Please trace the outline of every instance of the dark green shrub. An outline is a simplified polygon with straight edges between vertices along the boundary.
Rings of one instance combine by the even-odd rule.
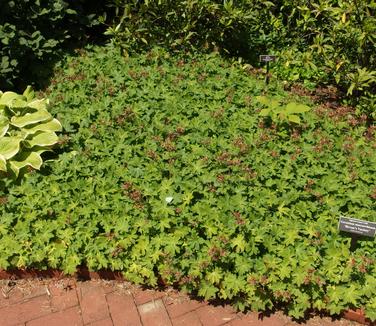
[[[117,17],[113,26],[108,28],[106,34],[111,36],[113,42],[127,51],[137,50],[141,47],[149,47],[154,44],[163,45],[173,49],[192,48],[200,49],[217,47],[232,55],[244,57],[256,66],[258,55],[266,52],[278,54],[279,60],[274,71],[280,77],[289,81],[304,81],[308,86],[313,87],[319,84],[335,84],[356,103],[361,96],[375,91],[376,83],[376,21],[375,14],[376,6],[374,1],[359,0],[350,2],[331,0],[316,1],[294,0],[284,0],[276,2],[243,0],[244,1],[218,1],[210,0],[184,1],[158,0],[142,1],[138,0],[130,1],[117,0],[111,2],[116,9]]]
[[[93,13],[99,12],[101,8],[98,1],[91,2],[84,0],[79,1],[67,0],[27,0],[13,1],[7,0],[1,2],[0,19],[0,89],[22,89],[31,82],[43,82],[50,69],[49,63],[54,60],[61,46],[69,41],[83,40],[87,28],[95,24]]]
[[[117,18],[113,27],[108,28],[106,34],[111,36],[114,43],[120,46],[128,52],[143,47],[149,47],[156,44],[167,46],[173,49],[192,48],[214,48],[220,45],[223,49],[238,53],[245,45],[241,43],[247,42],[247,35],[246,22],[251,17],[247,17],[249,11],[231,1],[215,1],[211,0],[189,1],[157,0],[145,1],[133,0],[135,1],[112,1],[116,8]]]
[[[310,81],[319,84],[335,84],[346,93],[356,99],[368,92],[376,90],[376,20],[375,16],[376,4],[371,1],[343,1],[327,0],[318,2],[299,1],[299,7],[291,1],[285,1],[276,15],[280,21],[286,37],[284,47],[274,48],[280,55],[279,65],[276,70],[280,76],[289,80]]]

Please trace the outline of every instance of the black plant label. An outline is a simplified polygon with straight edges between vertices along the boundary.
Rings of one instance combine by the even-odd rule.
[[[346,232],[370,237],[375,237],[376,231],[376,223],[347,217],[341,216],[339,220],[338,230]]]

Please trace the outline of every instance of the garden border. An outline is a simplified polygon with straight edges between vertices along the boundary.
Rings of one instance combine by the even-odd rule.
[[[26,279],[41,278],[45,278],[60,279],[68,277],[73,277],[79,280],[89,280],[94,279],[122,281],[126,281],[125,280],[121,272],[117,271],[106,270],[104,269],[99,271],[93,272],[84,266],[79,266],[73,275],[65,275],[63,271],[56,269],[39,270],[35,269],[20,269],[4,270],[0,269],[0,280],[6,280],[8,279],[13,280]],[[341,315],[342,318],[352,321],[355,321],[361,324],[369,326],[376,326],[376,320],[374,323],[365,317],[365,312],[361,309],[350,309],[345,311]]]

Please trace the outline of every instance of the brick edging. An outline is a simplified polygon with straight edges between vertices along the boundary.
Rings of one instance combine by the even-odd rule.
[[[14,280],[23,279],[44,278],[61,279],[71,277],[81,280],[89,280],[94,279],[122,281],[126,281],[121,272],[117,271],[106,270],[102,270],[94,272],[90,271],[87,267],[83,266],[79,266],[73,275],[65,275],[63,271],[56,269],[39,270],[35,269],[20,269],[4,270],[0,269],[0,280],[5,280],[9,279]],[[376,322],[371,321],[365,317],[365,313],[363,309],[356,309],[354,310],[350,309],[343,312],[340,316],[348,320],[355,321],[361,324],[369,326],[376,326]]]

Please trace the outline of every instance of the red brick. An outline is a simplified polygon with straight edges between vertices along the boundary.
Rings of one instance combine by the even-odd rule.
[[[24,323],[31,320],[44,316],[51,313],[51,310],[48,297],[46,296],[40,296],[31,299],[25,302],[20,303],[5,307],[0,310],[1,322],[1,326],[14,325],[18,323]]]
[[[105,319],[109,317],[109,313],[104,291],[102,287],[98,285],[95,285],[90,282],[84,282],[79,285],[79,300],[81,307],[83,320],[85,324]]]
[[[200,302],[196,300],[190,300],[187,296],[186,298],[182,297],[183,298],[171,299],[166,299],[165,301],[165,305],[169,315],[172,319],[185,314],[196,309],[206,304],[204,302]]]
[[[255,312],[251,312],[253,313],[244,314],[240,314],[240,313],[237,315],[239,319],[234,319],[236,320],[231,321],[230,325],[233,326],[241,326],[254,325],[258,325],[261,323],[261,319],[259,319],[259,314]]]
[[[61,311],[54,313],[48,315],[31,321],[26,324],[28,326],[68,326],[66,325],[73,326],[79,326],[83,325],[83,324],[79,308],[78,307],[74,307],[63,311]]]
[[[159,291],[147,290],[143,290],[139,289],[134,293],[134,297],[136,305],[141,305],[151,301],[157,300],[165,296],[166,294],[163,292]]]
[[[51,306],[54,311],[59,311],[76,306],[79,304],[76,290],[75,286],[71,286],[70,284],[60,283],[49,284],[49,289],[51,296],[50,298],[51,302]]]
[[[35,285],[29,281],[24,286],[23,293],[24,299],[29,299],[47,294],[47,286],[45,285],[39,284]]]
[[[107,294],[113,292],[114,292],[115,288],[114,285],[115,285],[114,281],[110,281],[98,279],[93,279],[91,280],[86,282],[84,282],[89,284],[92,286],[98,286],[102,287],[105,294]]]
[[[360,325],[360,324],[344,319],[333,319],[329,317],[325,317],[321,318],[317,316],[312,318],[307,321],[307,325],[318,326],[318,325],[323,326],[343,326]],[[364,325],[369,325],[371,324],[364,323]]]
[[[89,324],[86,325],[88,326],[112,326],[114,325],[111,319],[112,318],[105,318],[107,319],[97,321]]]
[[[262,316],[255,312],[254,312],[246,314],[240,317],[240,319],[232,321],[230,324],[232,326],[245,326],[250,325],[271,326],[282,326],[286,325],[289,321],[288,317],[284,316],[280,313],[277,313],[272,315],[268,317],[266,316],[262,318]]]
[[[261,316],[262,325],[265,326],[282,326],[289,322],[290,321],[289,317],[288,317],[281,312],[277,312],[269,316]]]
[[[230,321],[237,318],[236,314],[232,308],[227,307],[206,305],[206,306],[200,308],[196,310],[197,313],[200,319],[200,320],[204,326],[216,326],[221,325]]]
[[[202,324],[196,312],[193,311],[176,318],[172,319],[172,322],[173,326],[202,326]]]
[[[20,302],[24,299],[24,295],[19,289],[15,288],[8,292],[6,288],[2,294],[1,292],[0,295],[0,308],[4,307]],[[3,293],[7,296],[5,297],[4,297]]]
[[[13,288],[3,287],[2,292],[7,296],[6,299],[2,293],[0,296],[0,307],[4,307],[13,304],[25,301],[29,299],[47,294],[46,287],[42,285],[35,286],[29,282],[23,281],[21,285],[16,284]]]
[[[102,287],[105,293],[108,294],[114,292],[115,290],[114,286],[111,284],[102,284]]]
[[[364,311],[360,309],[355,309],[357,310],[348,310],[344,312],[344,317],[349,320],[355,321],[361,324],[366,324],[366,320]]]
[[[114,326],[122,325],[123,326],[141,326],[141,323],[137,308],[134,302],[133,298],[131,294],[127,294],[111,293],[106,296],[109,309],[112,319]]]
[[[143,324],[149,326],[167,326],[172,325],[162,300],[159,299],[154,301],[148,302],[142,305],[138,306],[139,313]]]

